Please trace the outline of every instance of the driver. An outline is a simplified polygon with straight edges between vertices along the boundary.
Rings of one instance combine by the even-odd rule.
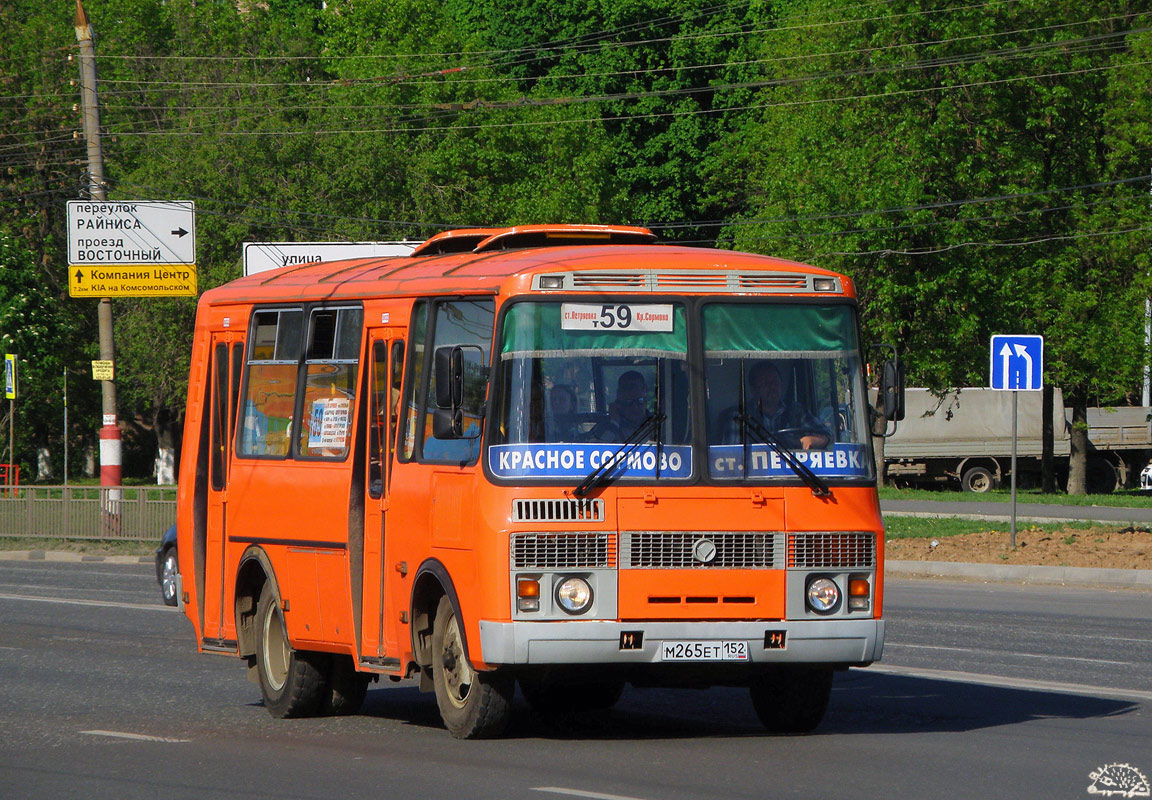
[[[799,439],[800,446],[805,450],[826,448],[831,439],[817,419],[811,414],[787,402],[784,395],[782,378],[776,365],[765,360],[754,364],[748,372],[749,392],[746,403],[748,416],[772,433],[795,428],[803,429]],[[732,426],[736,430],[730,431],[729,440],[740,442],[739,422],[734,420]]]
[[[591,436],[594,440],[604,442],[622,442],[645,421],[648,415],[646,399],[647,395],[647,386],[644,376],[639,371],[629,370],[619,376],[615,400],[608,405],[609,416],[607,420],[597,425],[592,432]]]

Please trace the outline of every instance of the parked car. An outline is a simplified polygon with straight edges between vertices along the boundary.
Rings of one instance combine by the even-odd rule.
[[[177,593],[177,579],[178,569],[176,525],[172,525],[165,533],[156,552],[156,567],[157,579],[161,589],[163,602],[169,606],[176,606],[178,602]]]

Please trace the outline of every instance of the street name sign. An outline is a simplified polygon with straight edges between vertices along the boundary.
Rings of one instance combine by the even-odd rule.
[[[147,202],[117,202],[69,201],[67,205],[69,265],[191,265],[195,263],[195,224],[194,203],[187,201]]]
[[[410,255],[419,242],[243,242],[243,270],[245,276],[284,267],[354,258],[378,258]]]
[[[194,296],[197,292],[195,261],[195,223],[194,202],[187,201],[134,202],[68,201],[67,208],[69,274],[69,296],[84,298],[170,296]]]
[[[1035,335],[995,335],[991,337],[990,362],[991,388],[995,390],[1028,391],[1040,391],[1043,387],[1043,337]]]

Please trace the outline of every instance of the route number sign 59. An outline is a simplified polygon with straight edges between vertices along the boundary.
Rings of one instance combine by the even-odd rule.
[[[563,330],[586,330],[632,332],[673,332],[673,306],[669,304],[593,304],[563,303],[561,326]]]

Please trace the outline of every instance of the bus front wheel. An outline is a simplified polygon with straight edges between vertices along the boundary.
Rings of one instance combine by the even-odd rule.
[[[751,685],[750,690],[753,706],[762,724],[771,732],[781,734],[802,734],[810,732],[818,726],[824,717],[830,697],[833,673],[832,668],[810,667],[774,670],[757,677]]]
[[[514,690],[514,680],[508,676],[474,670],[468,660],[458,618],[449,597],[445,596],[440,599],[434,622],[432,640],[432,669],[434,689],[441,716],[450,733],[460,739],[497,737],[506,726],[511,712],[511,703]]]
[[[258,679],[265,706],[273,717],[282,718],[314,716],[320,712],[323,703],[330,694],[323,669],[322,654],[296,651],[290,645],[280,605],[270,581],[263,586],[257,609],[257,626],[258,640],[256,656]]]

